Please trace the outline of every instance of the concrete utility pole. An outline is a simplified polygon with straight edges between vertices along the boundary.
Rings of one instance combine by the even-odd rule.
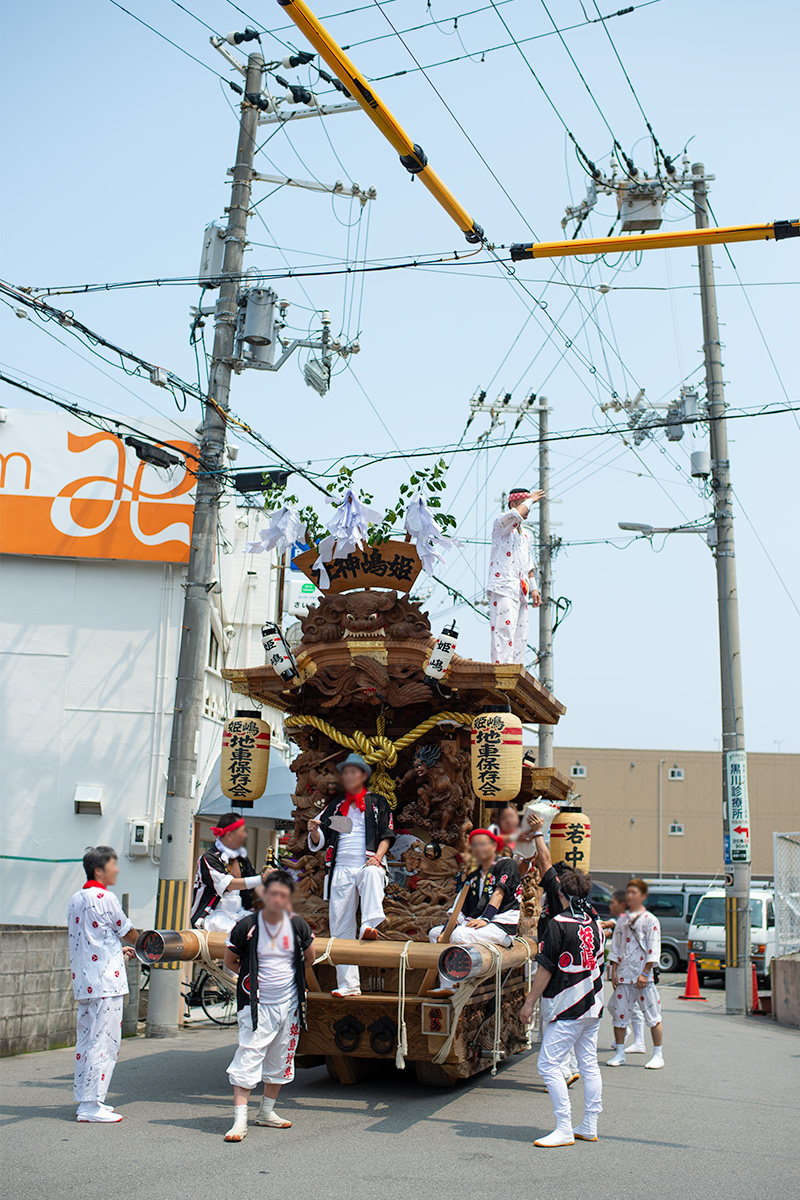
[[[225,278],[219,289],[208,397],[200,439],[200,459],[184,607],[162,838],[156,928],[181,928],[186,918],[188,881],[191,870],[192,816],[201,724],[204,710],[204,684],[210,628],[210,593],[215,581],[215,559],[219,502],[222,486],[226,433],[224,413],[228,406],[237,313],[237,300],[241,281],[259,110],[245,99],[242,103],[237,152],[225,240],[223,271]],[[158,969],[151,972],[146,1033],[151,1037],[176,1035],[179,1018],[181,971]],[[264,59],[259,52],[248,57],[245,93],[256,96],[262,89]]]
[[[539,654],[538,673],[540,682],[552,693],[554,687],[552,641],[552,585],[551,566],[552,550],[550,524],[549,467],[549,449],[547,441],[549,410],[546,397],[539,397],[538,411],[539,419],[539,487],[546,493],[539,503],[539,559],[538,584],[541,600],[539,611]],[[553,767],[553,726],[540,724],[538,730],[538,750],[537,767]]]
[[[740,644],[732,502],[721,354],[712,253],[709,245],[697,246],[702,307],[714,515],[721,676],[724,851],[726,868],[726,1008],[729,1013],[745,1013],[748,1009],[750,950],[749,902],[751,873]],[[692,167],[696,227],[703,230],[710,226],[704,165],[696,162]]]

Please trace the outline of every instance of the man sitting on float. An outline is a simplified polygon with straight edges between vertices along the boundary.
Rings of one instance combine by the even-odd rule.
[[[308,846],[313,853],[326,846],[324,896],[329,902],[329,925],[331,938],[354,939],[359,931],[357,912],[360,900],[361,914],[359,938],[372,941],[378,937],[377,928],[385,919],[383,900],[386,883],[385,857],[395,838],[391,811],[385,797],[366,789],[372,769],[360,755],[352,753],[338,766],[347,793],[329,802],[318,817],[308,822]],[[338,965],[336,969],[338,986],[333,995],[360,995],[359,967],[353,965]]]
[[[449,943],[465,945],[493,944],[503,947],[510,947],[519,927],[522,886],[519,868],[514,859],[497,857],[503,847],[503,839],[486,829],[475,829],[469,835],[470,850],[479,864],[462,882],[470,887]],[[443,941],[444,924],[430,929],[429,940],[434,943]],[[453,994],[451,989],[440,976],[440,987],[429,994],[439,996]]]
[[[238,813],[231,812],[221,817],[217,826],[211,828],[211,833],[216,837],[214,848],[201,855],[198,861],[194,884],[190,922],[193,928],[198,927],[211,931],[227,933],[253,909],[252,889],[262,883],[262,876],[258,874],[248,857],[245,846],[247,835],[244,818]]]

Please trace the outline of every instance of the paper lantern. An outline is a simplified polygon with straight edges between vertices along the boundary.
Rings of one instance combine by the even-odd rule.
[[[513,800],[518,796],[522,783],[522,763],[523,753],[521,720],[507,712],[487,712],[475,717],[472,724],[471,737],[471,769],[473,790],[479,799],[495,804],[500,804]]]
[[[256,717],[237,716],[228,720],[223,727],[221,762],[221,788],[224,795],[239,807],[252,807],[254,801],[263,795],[267,781],[270,747],[270,726],[263,720]]]
[[[267,657],[267,662],[271,665],[278,676],[287,681],[299,675],[293,658],[285,642],[279,627],[275,623],[267,622],[262,627],[262,641]]]
[[[570,866],[588,873],[590,862],[590,851],[591,829],[589,818],[581,811],[580,806],[562,808],[551,824],[550,853],[553,863],[563,860]]]
[[[454,621],[449,627],[443,630],[436,642],[424,671],[426,678],[433,680],[442,680],[450,666],[455,650],[458,633]]]

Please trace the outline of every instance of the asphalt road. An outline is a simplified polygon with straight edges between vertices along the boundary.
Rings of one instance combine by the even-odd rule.
[[[50,1051],[3,1060],[0,1071],[3,1082],[3,1194],[14,1200],[75,1200],[151,1198],[181,1200],[223,1196],[324,1200],[355,1200],[362,1195],[404,1200],[484,1200],[534,1195],[566,1200],[676,1196],[683,1200],[779,1200],[800,1193],[800,1035],[765,1018],[732,1019],[722,1012],[723,993],[708,988],[709,1004],[682,1004],[674,977],[664,977],[662,984],[666,1068],[657,1072],[643,1070],[644,1056],[629,1057],[629,1067],[604,1070],[604,1103],[599,1142],[549,1152],[533,1147],[534,1138],[552,1129],[552,1110],[536,1070],[536,1052],[517,1056],[492,1080],[488,1073],[460,1089],[442,1091],[418,1087],[411,1072],[390,1071],[378,1082],[350,1087],[330,1083],[324,1068],[302,1071],[279,1101],[278,1110],[295,1123],[287,1132],[251,1127],[246,1141],[234,1146],[222,1142],[232,1114],[225,1069],[232,1053],[233,1030],[199,1027],[167,1041],[125,1040],[109,1098],[126,1117],[118,1126],[76,1124],[71,1093],[73,1050]],[[581,1119],[580,1083],[572,1089],[574,1120]],[[600,1028],[603,1048],[613,1040],[608,1016]]]

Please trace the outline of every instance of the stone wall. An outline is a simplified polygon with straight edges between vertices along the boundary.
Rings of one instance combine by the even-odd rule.
[[[0,1057],[76,1044],[76,1003],[73,996],[66,927],[0,925]],[[135,960],[126,964],[129,988],[123,1012],[123,1036],[136,1036],[137,1030],[140,967]]]
[[[74,1044],[76,1008],[72,990],[66,928],[34,926],[0,925],[0,1055],[8,1055]]]
[[[772,974],[772,1015],[777,1022],[790,1026],[800,1027],[800,953],[792,953],[773,959],[771,966]]]

